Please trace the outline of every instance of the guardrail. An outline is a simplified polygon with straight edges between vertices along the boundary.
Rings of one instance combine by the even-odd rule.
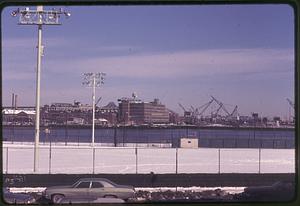
[[[171,173],[177,174],[182,173],[295,173],[295,149],[247,149],[201,148],[194,149],[180,148],[150,148],[128,147],[101,147],[97,146],[93,148],[89,146],[41,145],[39,151],[38,173],[45,174],[57,174],[61,173],[68,174],[96,174],[101,173],[124,174],[129,174],[156,173],[160,174]],[[3,173],[26,174],[33,173],[33,156],[34,154],[33,145],[3,145]]]

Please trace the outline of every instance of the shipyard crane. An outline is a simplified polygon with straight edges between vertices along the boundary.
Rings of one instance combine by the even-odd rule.
[[[98,103],[99,103],[102,98],[101,96],[96,102],[95,105],[96,107]]]
[[[226,118],[234,117],[238,117],[238,111],[237,113],[238,106],[236,105],[230,115],[229,114]]]
[[[295,106],[293,102],[288,98],[287,99],[287,100],[289,104],[292,108],[295,108]]]
[[[213,99],[211,100],[207,103],[206,103],[198,108],[198,110],[202,108],[203,108],[199,114],[201,117],[203,113],[204,113],[214,100]]]
[[[182,104],[178,103],[178,105],[182,108],[184,112],[184,116],[191,116],[191,111],[187,111]]]
[[[286,99],[291,107],[295,110],[295,104],[288,98]],[[293,117],[292,117],[290,108],[289,111],[289,121],[292,119],[290,118],[295,118]]]
[[[238,106],[236,105],[234,109],[230,115],[231,116],[237,116],[237,112]]]
[[[217,115],[220,109],[221,109],[226,112],[226,113],[229,117],[230,114],[227,110],[222,102],[217,100],[216,98],[211,95],[212,99],[219,105],[219,107],[216,112],[215,114]]]
[[[198,122],[199,118],[198,114],[199,116],[199,112],[197,107],[196,110],[192,105],[191,107],[191,111],[190,109],[191,113],[190,115],[191,119],[191,121],[194,125],[195,124]]]
[[[100,101],[102,98],[103,97],[99,97],[97,101],[95,103],[95,108],[99,108],[96,110],[98,111],[100,110],[97,110],[101,108],[97,107],[97,105]]]
[[[182,108],[184,112],[188,112],[187,111],[182,104],[178,103],[178,105]]]
[[[185,122],[186,123],[188,124],[193,123],[193,119],[194,119],[191,113],[193,113],[191,111],[187,111],[182,104],[178,103],[178,105],[182,108],[184,112],[184,116]]]
[[[191,105],[191,109],[194,113],[196,111],[194,107],[192,106]]]
[[[197,117],[199,112],[197,107],[196,110],[192,105],[191,107],[192,115],[196,117]]]

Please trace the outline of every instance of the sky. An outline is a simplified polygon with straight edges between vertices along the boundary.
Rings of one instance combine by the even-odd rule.
[[[294,51],[294,11],[289,5],[279,4],[262,4],[258,5],[231,5],[149,6],[61,6],[72,14],[70,18],[60,17],[61,26],[43,26],[43,35],[44,55],[42,59],[41,80],[41,105],[56,102],[67,102],[72,104],[74,100],[91,105],[93,89],[82,86],[84,72],[106,72],[105,84],[96,90],[96,98],[102,97],[98,106],[103,106],[122,97],[130,97],[134,91],[140,100],[151,101],[156,97],[170,109],[182,114],[183,110],[178,106],[179,102],[188,109],[192,106],[196,108],[210,101],[210,94],[221,100],[230,112],[237,104],[239,115],[249,115],[253,112],[257,112],[262,116],[287,118],[291,111],[286,98],[294,100],[294,72],[295,68]],[[2,55],[2,104],[10,107],[12,93],[18,94],[18,106],[35,106],[37,26],[18,25],[18,19],[9,15],[17,7],[5,7],[1,15]],[[216,109],[217,105],[212,105],[211,110]]]

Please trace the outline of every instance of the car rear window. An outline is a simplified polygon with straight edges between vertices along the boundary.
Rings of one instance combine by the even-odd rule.
[[[116,187],[110,183],[106,181],[101,181],[102,185],[105,187]]]

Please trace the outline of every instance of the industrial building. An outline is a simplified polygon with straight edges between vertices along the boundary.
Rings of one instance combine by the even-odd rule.
[[[23,125],[32,125],[35,118],[35,111],[30,110],[18,109],[8,109],[8,108],[2,110],[2,115],[3,121],[2,123],[6,125],[16,124]]]
[[[138,99],[133,94],[133,98],[122,98],[118,100],[119,102],[119,122],[126,124],[162,124],[169,123],[169,113],[167,109],[164,105],[159,102],[159,99],[154,99],[154,101],[150,102],[144,102]]]

